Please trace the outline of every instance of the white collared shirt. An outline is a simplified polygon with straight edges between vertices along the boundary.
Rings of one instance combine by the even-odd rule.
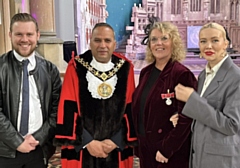
[[[210,68],[209,64],[206,65],[205,70],[206,74],[204,84],[202,89],[200,97],[201,96],[202,98],[202,96],[213,79],[221,66],[228,56],[227,54],[223,59],[212,68]]]
[[[37,88],[33,75],[29,75],[29,127],[28,134],[32,134],[38,130],[42,125],[43,123],[43,119],[40,101]],[[35,69],[36,65],[35,52],[34,52],[28,57],[24,57],[20,56],[14,49],[14,55],[18,61],[22,62],[24,59],[28,59],[29,60],[28,69],[28,75],[29,73],[29,72]],[[20,95],[19,108],[18,113],[18,117],[17,124],[18,132],[20,129],[20,125],[22,109],[22,87],[21,85]]]

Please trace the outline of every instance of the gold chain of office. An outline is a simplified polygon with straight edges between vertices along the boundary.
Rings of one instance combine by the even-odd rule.
[[[123,65],[125,61],[124,59],[120,59],[118,63],[110,70],[105,72],[102,72],[97,70],[93,67],[87,62],[85,62],[83,58],[76,57],[75,60],[76,60],[85,67],[89,71],[95,76],[102,80],[103,82],[115,75],[122,66]]]

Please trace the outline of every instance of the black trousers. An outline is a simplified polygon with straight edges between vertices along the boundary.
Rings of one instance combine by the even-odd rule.
[[[47,165],[45,165],[44,158],[42,150],[40,146],[37,146],[35,150],[30,152],[31,153],[22,153],[17,151],[16,153],[16,157],[14,158],[12,158],[0,157],[0,168],[47,168]]]

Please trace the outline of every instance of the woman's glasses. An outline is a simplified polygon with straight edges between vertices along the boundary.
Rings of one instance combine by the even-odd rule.
[[[165,43],[169,41],[170,37],[166,35],[165,36],[159,37],[151,37],[150,40],[151,43],[154,44],[158,43],[159,39],[162,43]]]

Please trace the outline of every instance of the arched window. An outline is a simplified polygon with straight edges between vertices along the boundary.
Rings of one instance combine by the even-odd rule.
[[[201,11],[201,0],[191,0],[190,3],[190,11]]]
[[[239,6],[239,1],[231,0],[230,5],[230,19],[233,20],[238,20],[240,16],[239,17],[240,13],[239,9],[240,11]]]
[[[233,20],[234,18],[234,5],[233,1],[230,5],[230,19]]]
[[[211,8],[210,9],[210,13],[214,13],[214,1],[216,0],[211,0],[210,4]]]
[[[171,14],[181,14],[182,4],[181,0],[171,0]]]
[[[163,2],[157,2],[156,7],[156,16],[160,18],[160,20],[162,20],[163,8],[163,4],[162,6]]]
[[[171,0],[171,14],[175,14],[175,0]]]
[[[235,15],[237,22],[239,18],[239,13],[240,15],[239,10],[239,2],[237,2],[236,5],[236,13]]]
[[[177,0],[177,14],[181,14],[181,10],[182,8],[181,4],[181,0]]]
[[[210,13],[215,14],[220,13],[220,0],[211,0],[210,4],[211,2],[211,6]]]
[[[216,13],[220,13],[220,0],[216,0]]]

